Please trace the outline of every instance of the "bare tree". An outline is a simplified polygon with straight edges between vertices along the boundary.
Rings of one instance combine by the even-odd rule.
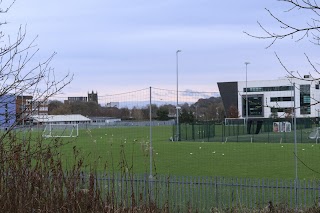
[[[50,67],[50,63],[56,54],[55,52],[48,56],[45,60],[35,63],[34,60],[39,51],[36,42],[37,37],[31,40],[27,39],[27,34],[26,27],[20,26],[15,35],[7,34],[4,30],[4,26],[8,23],[5,21],[0,21],[0,92],[1,104],[7,104],[3,97],[10,96],[32,96],[33,102],[36,103],[41,103],[46,102],[49,98],[58,93],[72,81],[73,75],[68,73],[60,77],[56,76],[54,69]],[[7,9],[0,9],[0,14],[5,15],[14,4],[15,0],[14,0],[6,8],[1,0],[0,3],[0,8],[4,7]],[[13,128],[19,121],[17,121],[9,127],[9,130]],[[27,109],[23,108],[22,113]],[[0,122],[3,124],[4,120]]]
[[[264,39],[271,39],[272,41],[269,47],[273,44],[278,40],[283,39],[289,37],[295,41],[299,41],[305,38],[309,38],[310,41],[318,46],[320,43],[320,30],[319,32],[320,26],[319,20],[320,12],[320,8],[316,0],[311,1],[309,0],[278,0],[279,2],[283,2],[287,4],[289,8],[285,12],[290,12],[289,17],[291,20],[294,15],[290,13],[300,12],[304,9],[303,13],[310,19],[304,25],[300,26],[300,24],[296,22],[291,22],[284,18],[280,18],[267,8],[265,9],[276,22],[280,25],[278,32],[273,32],[267,29],[258,21],[260,28],[264,31],[265,35],[259,36],[253,35],[246,33],[249,35],[257,38]]]
[[[229,107],[229,109],[227,113],[227,117],[230,118],[238,118],[240,117],[239,112],[236,106],[232,105]]]
[[[266,8],[266,10],[275,22],[279,25],[278,30],[272,31],[266,28],[262,23],[258,21],[258,24],[263,31],[263,35],[255,35],[245,32],[249,36],[260,39],[265,39],[270,40],[270,44],[266,47],[268,48],[273,45],[278,41],[287,38],[292,39],[296,42],[307,39],[315,45],[320,45],[320,6],[318,0],[277,0],[285,4],[286,4],[287,8],[281,15],[273,13],[272,11]],[[277,58],[282,66],[286,71],[288,76],[300,79],[304,78],[298,73],[296,74],[287,68],[287,67],[281,60],[279,56],[275,53]],[[305,54],[306,59],[311,66],[312,69],[316,74],[318,76],[320,73],[316,66],[318,65],[310,61],[310,59],[306,53]],[[296,19],[299,17],[303,17],[306,18],[305,22],[301,24],[301,20]],[[319,80],[320,77],[314,77],[308,80]],[[284,14],[288,16],[280,16]]]
[[[134,107],[131,111],[132,112],[132,116],[134,120],[142,120],[144,119],[143,112],[141,108]]]

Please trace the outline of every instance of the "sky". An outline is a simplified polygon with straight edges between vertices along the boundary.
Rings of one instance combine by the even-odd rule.
[[[282,12],[288,9],[287,5],[276,0],[262,1],[253,0],[237,1],[189,0],[101,0],[83,1],[75,0],[63,1],[17,0],[7,14],[1,14],[3,20],[8,22],[5,33],[15,36],[19,25],[26,26],[28,39],[32,39],[37,36],[36,44],[40,50],[35,60],[44,60],[54,52],[58,53],[51,63],[58,77],[64,75],[69,72],[74,74],[74,79],[63,91],[60,97],[75,96],[86,96],[88,91],[97,91],[100,96],[152,87],[172,90],[176,90],[176,63],[176,51],[181,50],[178,55],[178,78],[180,91],[195,91],[218,92],[217,82],[234,81],[244,81],[246,77],[246,69],[245,62],[249,62],[247,76],[248,80],[276,79],[287,75],[275,55],[275,51],[290,69],[306,74],[312,70],[304,56],[304,52],[316,61],[316,47],[306,39],[297,43],[294,39],[284,39],[267,48],[271,41],[255,39],[246,35],[244,31],[257,35],[264,35],[257,23],[258,21],[271,31],[279,29],[279,24],[272,19],[265,9],[269,9],[281,17],[285,17],[292,23],[304,24],[307,16],[299,12],[294,15]]]

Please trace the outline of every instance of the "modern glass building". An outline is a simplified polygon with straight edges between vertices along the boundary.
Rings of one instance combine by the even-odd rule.
[[[294,105],[296,109],[296,118],[311,117],[319,117],[320,111],[320,91],[319,86],[320,82],[313,79],[308,75],[301,79],[295,78],[284,78],[273,80],[266,80],[230,82],[219,82],[218,85],[225,109],[227,118],[231,109],[237,109],[239,113],[240,118],[246,118],[246,114],[248,111],[248,118],[269,118],[274,116],[277,117],[287,117],[293,115]],[[248,110],[246,108],[248,102]]]

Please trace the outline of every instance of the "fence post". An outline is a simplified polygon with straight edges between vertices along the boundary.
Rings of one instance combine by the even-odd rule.
[[[272,121],[269,122],[269,120],[266,121],[268,136],[268,143],[270,143],[270,131],[273,129],[269,127],[271,126],[270,125],[272,124]]]
[[[192,139],[195,140],[195,132],[194,127],[195,123],[194,122],[190,125],[192,125]]]
[[[213,140],[215,138],[216,134],[215,130],[216,132],[216,122],[214,122],[213,125]]]
[[[319,185],[318,192],[318,207],[320,207],[320,182],[317,184]]]
[[[221,127],[222,131],[222,135],[221,133],[222,136],[222,138],[221,142],[224,142],[225,130],[225,125],[223,121],[222,124],[222,129]]]
[[[219,203],[218,188],[218,177],[215,177],[215,181],[214,179],[215,183],[214,182],[215,186],[215,190],[216,204],[217,210],[219,207]]]
[[[237,124],[237,142],[239,142],[239,124]]]
[[[149,114],[149,120],[150,118],[149,124],[150,130],[149,141],[149,145],[150,165],[149,183],[149,188],[150,200],[153,201],[153,170],[152,172],[153,168],[152,166],[153,160],[153,154],[152,137],[152,89],[150,86],[150,91]]]
[[[210,141],[210,124],[208,121],[206,127],[207,134],[208,142]]]

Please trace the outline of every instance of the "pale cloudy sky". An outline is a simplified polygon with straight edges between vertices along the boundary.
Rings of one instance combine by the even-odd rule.
[[[242,32],[247,31],[253,34],[263,33],[256,22],[259,21],[269,29],[278,29],[278,25],[268,14],[265,7],[282,16],[284,10],[288,9],[285,4],[276,0],[262,1],[253,0],[235,1],[191,0],[97,0],[87,1],[75,0],[63,1],[17,0],[7,15],[2,13],[2,19],[8,21],[7,33],[14,35],[20,24],[26,25],[29,38],[39,36],[37,43],[40,50],[37,60],[47,58],[52,52],[58,52],[51,64],[58,74],[62,75],[67,72],[74,73],[74,80],[63,92],[62,96],[86,96],[87,92],[92,90],[98,91],[99,95],[105,95],[151,87],[175,90],[176,86],[176,50],[183,50],[179,55],[179,90],[205,91],[212,92],[218,91],[216,82],[227,81],[238,81],[245,80],[245,66],[244,62],[249,61],[248,72],[248,80],[273,79],[286,75],[276,58],[274,52],[278,53],[289,67],[302,73],[311,71],[303,56],[305,52],[317,61],[317,48],[308,41],[296,42],[290,39],[278,42],[269,49],[264,48],[271,42],[250,38]],[[286,14],[290,21],[304,23],[305,14]]]

